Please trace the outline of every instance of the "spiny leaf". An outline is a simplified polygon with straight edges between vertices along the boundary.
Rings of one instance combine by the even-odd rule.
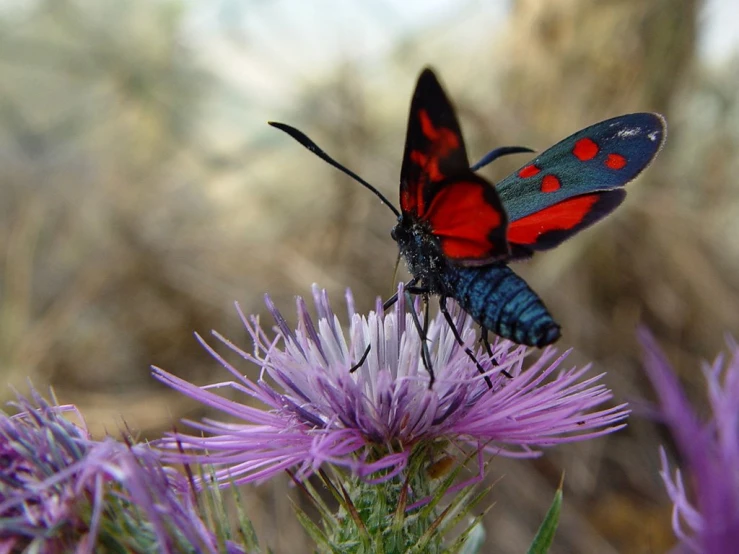
[[[427,551],[427,547],[438,534],[438,528],[440,524],[449,510],[448,506],[429,527],[419,540],[416,545],[408,551],[408,554],[422,553]]]
[[[292,471],[288,470],[286,471],[291,478],[293,482],[310,500],[318,510],[321,517],[324,521],[329,522],[336,523],[336,520],[332,510],[328,507],[309,480],[301,480],[297,479]]]
[[[430,501],[420,509],[419,517],[424,518],[428,518],[439,504],[443,497],[456,480],[464,465],[461,464],[450,472],[447,476],[438,486],[432,496]]]
[[[533,541],[531,546],[528,551],[528,554],[546,554],[552,544],[558,525],[562,502],[562,490],[564,473],[558,489],[555,494],[554,499]]]
[[[441,528],[440,532],[444,534],[448,532],[455,526],[475,508],[487,495],[496,483],[491,484],[475,494],[475,490],[471,489],[463,495],[459,495],[452,501],[450,513],[447,520]],[[490,509],[488,507],[485,512]]]
[[[444,551],[444,554],[476,553],[483,544],[486,535],[481,523],[489,508],[484,512],[473,519],[468,527],[454,542],[449,548]]]
[[[333,482],[330,476],[321,468],[318,472],[319,476],[326,487],[335,499],[340,505],[344,506],[344,498],[341,493],[336,487]],[[337,479],[337,482],[341,482],[341,479]],[[348,512],[348,508],[344,507],[346,508]]]
[[[473,522],[468,528],[455,542],[461,541],[461,548],[457,552],[460,554],[477,554],[483,546],[486,537],[486,533],[481,522],[484,512],[477,521]]]
[[[243,509],[243,503],[239,487],[232,483],[230,489],[233,493],[236,506],[237,518],[239,522],[239,532],[246,548],[249,553],[260,554],[259,542],[255,530],[251,521],[248,517]]]
[[[359,532],[359,536],[363,544],[369,546],[371,542],[370,535],[366,527],[349,494],[346,490],[340,480],[338,483],[341,489],[341,493],[344,499],[344,506],[345,508],[351,516],[355,523]]]
[[[199,495],[199,503],[201,514],[206,521],[214,521],[218,510],[213,494],[209,492],[211,486],[216,486],[214,466],[204,466],[200,465],[198,468],[198,472],[203,484],[202,491],[204,492]],[[210,476],[210,481],[206,478]]]
[[[477,454],[473,452],[467,455],[465,460],[452,470],[442,482],[438,486],[433,496],[432,500],[428,505],[424,506],[425,514],[423,511],[421,516],[430,517],[431,510],[433,510],[443,497],[453,485],[460,473],[465,467],[468,462]],[[452,502],[452,506],[459,503],[459,495],[458,494]],[[472,482],[470,485],[470,491],[474,489],[471,488],[478,482]]]
[[[407,497],[409,485],[410,475],[408,475],[405,480],[400,495],[397,508],[395,512],[392,530],[393,534],[401,534],[406,517]]]
[[[299,521],[307,533],[314,541],[318,547],[323,549],[324,552],[332,552],[333,549],[328,539],[318,526],[291,500],[294,510]]]

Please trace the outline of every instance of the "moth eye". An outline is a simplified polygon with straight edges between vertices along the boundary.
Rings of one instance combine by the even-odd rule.
[[[393,227],[390,232],[391,237],[392,239],[397,241],[397,236],[396,229],[397,228]]]

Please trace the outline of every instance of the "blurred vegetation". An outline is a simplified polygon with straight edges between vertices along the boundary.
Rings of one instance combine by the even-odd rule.
[[[191,22],[192,4],[173,0],[39,0],[0,9],[0,253],[0,351],[5,382],[22,388],[29,377],[38,388],[52,383],[60,400],[76,403],[101,433],[127,425],[152,438],[182,416],[199,417],[192,406],[155,386],[147,372],[153,362],[198,383],[226,379],[191,336],[215,328],[237,341],[244,337],[230,304],[238,299],[246,312],[262,312],[262,294],[268,291],[287,314],[294,294],[307,295],[314,280],[329,289],[338,302],[345,287],[351,286],[362,310],[391,290],[396,248],[388,234],[393,219],[374,197],[264,124],[269,118],[296,124],[338,159],[395,198],[410,94],[419,70],[425,63],[436,66],[459,110],[472,158],[497,145],[525,144],[541,149],[589,123],[630,111],[657,110],[669,121],[668,144],[653,166],[631,187],[628,201],[614,216],[556,250],[516,268],[545,300],[564,328],[563,346],[575,346],[579,363],[592,360],[621,398],[650,398],[633,332],[641,322],[653,329],[688,383],[701,387],[698,360],[712,357],[722,348],[724,334],[739,331],[739,182],[739,58],[720,66],[704,66],[696,56],[700,0],[514,1],[503,27],[490,23],[490,33],[465,33],[478,8],[473,1],[404,37],[370,62],[349,56],[330,70],[311,71],[295,58],[253,61],[254,37],[223,27],[220,50],[199,40]],[[489,546],[497,552],[521,552],[534,533],[564,467],[567,471],[563,522],[556,541],[560,552],[662,552],[670,545],[669,510],[658,476],[657,443],[667,440],[653,423],[634,417],[628,430],[610,438],[559,449],[534,462],[496,461],[490,477],[506,476],[492,491],[497,505],[487,518]],[[278,552],[306,551],[287,496],[297,497],[285,480],[244,491],[259,533]],[[294,73],[283,78],[290,92],[271,95],[263,74],[293,67]],[[485,173],[495,181],[525,161],[506,158]],[[236,15],[248,19],[250,2],[245,2]]]

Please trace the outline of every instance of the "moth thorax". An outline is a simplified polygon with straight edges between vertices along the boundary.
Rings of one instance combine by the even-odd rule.
[[[400,251],[407,263],[410,273],[433,292],[438,289],[437,282],[447,263],[443,255],[438,241],[422,223],[412,223],[408,225],[401,222],[392,230],[391,235],[398,243]]]

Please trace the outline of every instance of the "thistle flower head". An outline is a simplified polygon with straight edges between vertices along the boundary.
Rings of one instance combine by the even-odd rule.
[[[276,322],[277,338],[271,338],[255,317],[248,318],[238,311],[254,345],[252,353],[243,350],[215,332],[215,336],[236,354],[261,368],[258,380],[249,379],[206,344],[206,348],[233,376],[230,382],[198,387],[155,367],[154,376],[179,391],[237,420],[232,424],[210,419],[186,423],[198,432],[194,435],[175,433],[160,443],[169,461],[206,462],[216,467],[216,479],[224,484],[264,480],[287,468],[297,468],[297,477],[307,477],[324,463],[342,466],[367,479],[385,480],[403,470],[413,447],[421,443],[463,443],[478,446],[498,455],[525,457],[537,456],[541,447],[597,436],[617,429],[627,413],[623,406],[592,412],[612,395],[599,381],[600,376],[581,380],[588,368],[560,370],[565,357],[548,348],[527,368],[523,368],[527,348],[498,340],[493,347],[496,364],[481,347],[474,353],[492,383],[492,391],[472,360],[456,342],[447,322],[440,315],[428,323],[427,342],[437,379],[432,389],[421,358],[421,339],[404,300],[402,285],[394,308],[385,314],[380,304],[366,316],[355,313],[351,292],[346,295],[350,325],[346,329],[331,309],[326,292],[314,287],[313,295],[318,320],[313,320],[303,299],[297,299],[298,325],[293,331],[267,296],[267,305]],[[474,348],[475,335],[470,319],[455,306],[453,310],[457,327],[469,348]],[[230,400],[212,391],[226,385],[244,395],[241,400]],[[370,346],[369,353],[357,371],[349,373]],[[178,452],[181,444],[188,453]]]
[[[650,334],[644,330],[639,334],[645,353],[645,368],[658,397],[660,416],[669,429],[682,459],[684,469],[671,470],[665,451],[661,451],[662,475],[668,494],[673,502],[673,528],[683,547],[694,552],[717,554],[735,552],[739,539],[739,347],[731,340],[729,362],[721,354],[712,365],[703,365],[702,371],[706,381],[711,417],[703,423],[687,398],[672,368]],[[684,474],[688,474],[692,494],[687,492],[683,479]]]
[[[191,489],[185,477],[162,465],[156,452],[144,445],[130,445],[108,438],[101,441],[92,440],[81,416],[74,406],[52,405],[33,390],[30,399],[19,395],[15,406],[17,414],[10,416],[0,411],[0,552],[95,552],[102,543],[113,550],[131,552],[244,552],[234,544],[225,542],[221,551],[215,536],[206,529],[197,512]],[[64,415],[75,414],[80,424],[71,423]]]

